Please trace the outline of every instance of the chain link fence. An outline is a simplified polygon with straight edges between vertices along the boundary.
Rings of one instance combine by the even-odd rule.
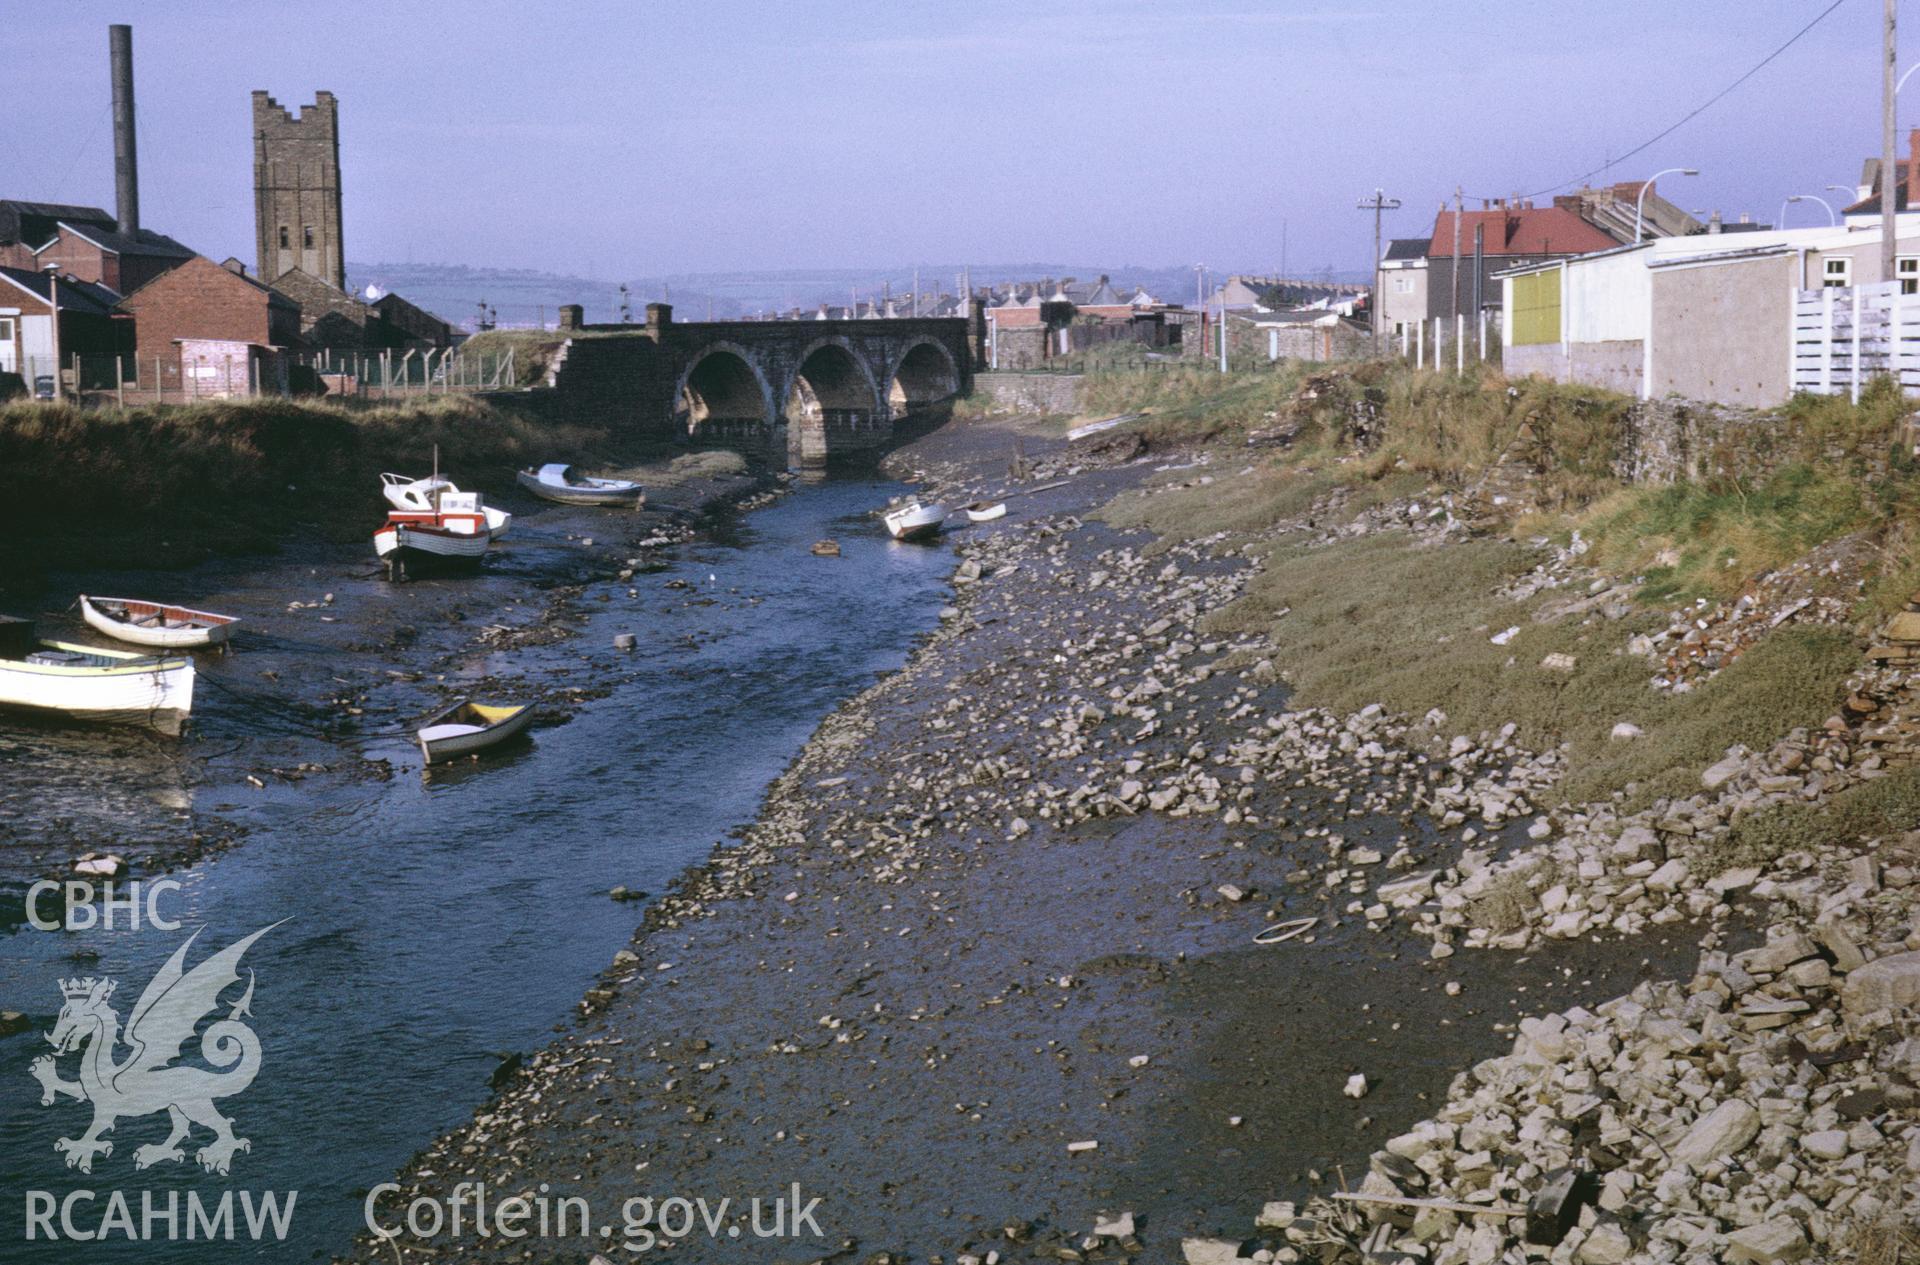
[[[291,352],[240,344],[227,349],[197,350],[182,348],[177,355],[152,357],[77,354],[60,358],[30,356],[12,365],[0,364],[0,398],[77,401],[90,406],[128,406],[270,396],[316,396],[363,399],[382,399],[506,390],[516,388],[515,349],[467,354],[457,348],[367,352]]]

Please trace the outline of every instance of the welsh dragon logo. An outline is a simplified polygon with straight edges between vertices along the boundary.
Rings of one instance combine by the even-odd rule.
[[[109,1004],[117,983],[110,978],[61,980],[65,1001],[49,1039],[56,1054],[40,1056],[29,1068],[42,1087],[41,1105],[52,1105],[60,1094],[93,1104],[93,1123],[80,1138],[62,1138],[53,1143],[71,1168],[90,1173],[95,1156],[111,1156],[114,1144],[103,1138],[120,1118],[167,1111],[172,1129],[164,1143],[142,1145],[134,1151],[135,1169],[186,1158],[181,1146],[196,1123],[215,1134],[195,1155],[204,1170],[226,1175],[235,1152],[251,1150],[249,1140],[233,1134],[232,1121],[217,1110],[213,1101],[242,1093],[253,1081],[262,1063],[258,1038],[247,1024],[254,988],[250,969],[245,993],[201,1035],[200,1054],[215,1070],[192,1066],[171,1066],[202,1020],[217,1010],[221,992],[239,981],[238,966],[246,950],[277,923],[253,933],[186,971],[183,964],[198,931],[181,944],[148,984],[133,1007],[123,1036],[117,1011]],[[77,1081],[61,1079],[55,1058],[82,1049]],[[116,1061],[116,1049],[123,1041],[131,1052]]]

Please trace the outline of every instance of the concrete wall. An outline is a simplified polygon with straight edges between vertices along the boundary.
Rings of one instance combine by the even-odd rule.
[[[1510,346],[1504,348],[1502,366],[1508,377],[1538,376],[1564,383],[1580,383],[1638,396],[1643,382],[1644,344],[1638,340],[1621,340],[1595,343],[1549,344]]]
[[[1690,399],[1765,408],[1782,403],[1791,395],[1789,352],[1795,260],[1791,255],[1657,269],[1652,272],[1652,346],[1651,395],[1676,394]]]

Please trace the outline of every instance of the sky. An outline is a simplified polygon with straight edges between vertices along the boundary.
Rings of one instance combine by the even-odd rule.
[[[165,4],[0,1],[0,196],[113,206],[107,25],[134,25],[143,221],[212,257],[253,257],[249,91],[261,87],[291,108],[325,88],[339,97],[348,259],[531,268],[606,279],[665,273],[1046,260],[1278,270],[1305,271],[1367,269],[1373,223],[1355,204],[1378,187],[1405,205],[1385,218],[1387,236],[1426,236],[1440,201],[1461,186],[1469,199],[1560,187],[1666,128],[1772,52],[1828,0],[1616,0],[1528,5],[1457,0],[1182,0],[967,0],[625,2],[269,5],[178,0]],[[1784,197],[1857,182],[1862,157],[1878,149],[1880,3],[1846,0],[1807,37],[1704,115],[1606,175],[1619,182],[1680,165],[1702,170],[1659,187],[1684,208],[1775,221]],[[1920,57],[1920,5],[1911,5],[1902,61]],[[1920,124],[1920,77],[1900,122]],[[1802,202],[1787,221],[1817,223],[1826,213]]]

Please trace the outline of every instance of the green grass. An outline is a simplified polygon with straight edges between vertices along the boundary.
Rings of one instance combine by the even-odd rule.
[[[1850,788],[1817,804],[1793,804],[1770,807],[1738,819],[1714,849],[1713,858],[1722,868],[1763,864],[1793,850],[1830,842],[1849,842],[1860,838],[1906,832],[1920,822],[1920,770],[1904,769]]]
[[[1881,519],[1880,509],[1859,482],[1830,468],[1794,463],[1751,488],[1733,479],[1634,489],[1612,498],[1584,518],[1582,528],[1595,545],[1592,561],[1617,574],[1645,574],[1643,601],[1673,603],[1701,596],[1718,599],[1736,594],[1750,576],[1787,563],[1821,544],[1866,527]]]

